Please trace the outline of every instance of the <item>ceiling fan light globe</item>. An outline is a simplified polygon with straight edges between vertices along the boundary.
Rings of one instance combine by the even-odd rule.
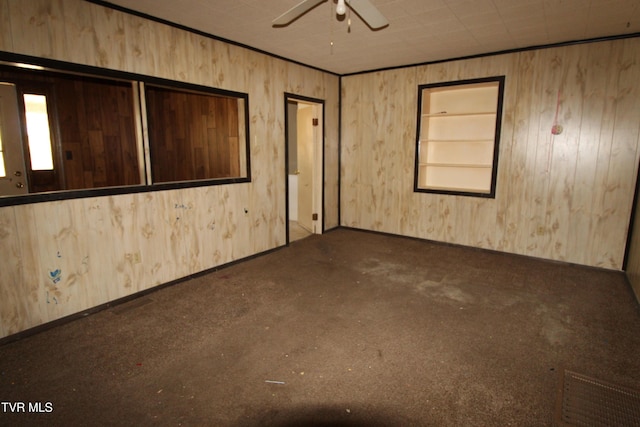
[[[345,14],[346,12],[346,8],[345,1],[343,0],[338,0],[338,3],[336,9],[336,13],[341,16]]]

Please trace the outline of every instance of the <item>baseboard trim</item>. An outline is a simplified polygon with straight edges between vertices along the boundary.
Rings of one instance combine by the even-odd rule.
[[[217,266],[180,278],[142,290],[130,295],[125,296],[91,308],[44,323],[4,337],[0,338],[0,346],[8,344],[40,333],[99,312],[131,301],[148,295],[156,292],[162,289],[200,277],[252,259],[257,258],[287,247],[283,245],[236,260]]]

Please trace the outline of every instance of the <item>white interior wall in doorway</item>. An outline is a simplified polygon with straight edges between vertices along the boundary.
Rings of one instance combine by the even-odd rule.
[[[289,221],[298,221],[298,178],[297,174],[291,173],[288,174],[289,192]]]

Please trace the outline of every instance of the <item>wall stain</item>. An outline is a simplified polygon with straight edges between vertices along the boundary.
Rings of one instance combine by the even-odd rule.
[[[49,271],[49,277],[50,279],[54,284],[59,282],[61,279],[62,278],[61,273],[61,269],[58,268],[58,269],[51,271]]]

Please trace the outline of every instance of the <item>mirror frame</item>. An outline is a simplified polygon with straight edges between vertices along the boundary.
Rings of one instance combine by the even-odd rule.
[[[229,97],[242,98],[244,106],[245,147],[246,165],[246,176],[242,177],[194,180],[153,184],[143,183],[138,185],[105,187],[77,190],[62,190],[58,191],[34,193],[16,196],[0,196],[0,207],[82,198],[161,191],[188,188],[222,185],[251,182],[250,124],[249,107],[249,95],[245,93],[184,82],[126,72],[38,57],[24,55],[0,51],[0,63],[18,68],[35,68],[40,70],[102,78],[142,83],[152,85],[224,96]]]

